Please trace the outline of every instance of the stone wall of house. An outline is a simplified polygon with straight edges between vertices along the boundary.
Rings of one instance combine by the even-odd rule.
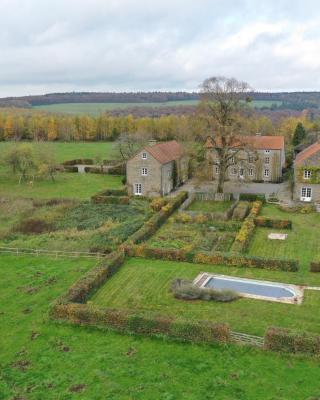
[[[311,202],[320,203],[320,184],[300,183],[299,182],[295,184],[294,193],[294,200],[299,201],[301,201],[302,189],[303,188],[311,188],[312,192]]]
[[[163,164],[161,167],[162,172],[161,174],[162,178],[162,182],[161,191],[160,195],[166,195],[172,191],[173,189],[173,176],[174,162],[169,162],[171,163]]]
[[[240,151],[235,154],[235,164],[228,168],[227,179],[234,181],[254,181],[277,182],[282,178],[282,170],[284,163],[283,152],[280,150],[271,150],[267,152],[264,150],[253,150],[251,151]],[[219,167],[213,164],[213,180],[218,179],[219,173]],[[218,160],[215,150],[213,149],[210,156],[212,161]],[[265,172],[269,170],[269,173]]]
[[[130,195],[134,194],[134,183],[141,183],[142,187],[142,196],[155,196],[160,194],[162,190],[162,171],[161,164],[153,157],[147,152],[143,150],[134,157],[127,162],[127,183],[128,191]],[[142,168],[147,168],[147,176],[142,176]],[[142,153],[147,153],[147,159],[142,159]]]

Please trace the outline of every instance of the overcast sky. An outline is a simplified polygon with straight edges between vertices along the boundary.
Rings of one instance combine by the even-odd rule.
[[[248,82],[257,90],[320,90],[320,0],[134,0],[0,0],[0,97],[14,95],[41,94],[56,91],[113,91],[196,90],[205,77],[220,75],[231,76]]]

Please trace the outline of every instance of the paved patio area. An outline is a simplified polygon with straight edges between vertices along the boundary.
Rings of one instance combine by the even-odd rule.
[[[272,183],[257,183],[237,182],[233,182],[227,181],[224,186],[224,193],[232,193],[236,197],[238,197],[240,193],[244,193],[265,194],[267,197],[273,194],[281,201],[286,202],[291,202],[291,194],[289,184],[288,182],[278,183],[280,184]],[[199,184],[195,179],[191,179],[179,188],[177,192],[181,191],[196,192],[216,192],[217,183],[213,181],[209,182],[203,182]]]

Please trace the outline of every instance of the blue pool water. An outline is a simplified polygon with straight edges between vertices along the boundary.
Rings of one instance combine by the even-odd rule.
[[[245,294],[249,294],[267,297],[273,298],[294,297],[295,295],[292,291],[284,287],[271,284],[270,285],[261,283],[257,283],[253,281],[240,281],[232,279],[216,277],[212,277],[205,285],[206,288],[221,289],[228,289],[233,290],[239,293]]]

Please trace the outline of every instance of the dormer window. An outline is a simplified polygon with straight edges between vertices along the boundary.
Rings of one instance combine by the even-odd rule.
[[[144,152],[142,154],[142,159],[147,159],[147,154],[148,153]]]
[[[310,179],[311,177],[311,170],[304,170],[304,179]]]

